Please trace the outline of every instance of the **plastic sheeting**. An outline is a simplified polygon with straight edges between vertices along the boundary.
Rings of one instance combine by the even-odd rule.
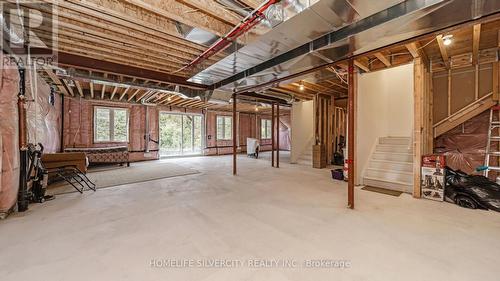
[[[27,119],[28,141],[31,143],[42,143],[44,146],[44,153],[51,153],[58,152],[60,145],[60,133],[61,111],[61,97],[57,94],[53,94],[53,106],[50,102],[49,104],[51,92],[50,86],[38,75],[36,75],[36,82],[32,84],[32,75],[26,75],[27,81],[26,90],[27,96],[36,101],[37,102],[29,102],[27,109]]]
[[[19,160],[18,137],[18,118],[17,97],[19,89],[19,74],[17,69],[2,66],[0,70],[0,139],[1,154],[0,161],[1,170],[0,177],[0,217],[4,217],[7,213],[15,204],[17,200],[18,185],[19,179]]]
[[[440,136],[435,141],[435,153],[446,155],[447,166],[455,170],[460,170],[468,174],[474,174],[476,168],[484,164],[485,154],[489,124],[489,111],[485,111],[485,112],[471,119]]]

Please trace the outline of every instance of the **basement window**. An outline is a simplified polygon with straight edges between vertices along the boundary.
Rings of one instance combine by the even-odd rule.
[[[271,139],[272,135],[272,129],[271,120],[269,119],[261,119],[261,139]]]
[[[128,142],[129,136],[129,116],[128,109],[120,108],[100,107],[96,106],[94,109],[94,142]]]
[[[232,138],[232,117],[230,116],[217,116],[217,139],[220,140],[231,140]]]

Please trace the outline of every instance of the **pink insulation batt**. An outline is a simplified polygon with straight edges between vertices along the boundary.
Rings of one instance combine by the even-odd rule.
[[[0,165],[1,169],[0,180],[0,217],[4,217],[9,210],[14,206],[17,200],[18,185],[19,179],[19,161],[18,138],[18,111],[17,107],[19,78],[18,70],[8,67],[1,67],[0,72],[0,126],[1,150]]]

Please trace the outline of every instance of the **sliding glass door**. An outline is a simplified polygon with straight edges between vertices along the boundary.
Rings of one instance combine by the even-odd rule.
[[[167,156],[198,155],[202,153],[203,144],[202,141],[203,128],[202,123],[202,115],[160,112],[159,124],[160,140],[160,156]]]

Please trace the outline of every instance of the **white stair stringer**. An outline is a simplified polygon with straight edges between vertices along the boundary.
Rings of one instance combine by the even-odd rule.
[[[411,138],[403,137],[380,137],[378,142],[371,156],[368,164],[363,173],[363,184],[366,185],[394,190],[411,193],[413,190],[413,154],[411,142]]]

